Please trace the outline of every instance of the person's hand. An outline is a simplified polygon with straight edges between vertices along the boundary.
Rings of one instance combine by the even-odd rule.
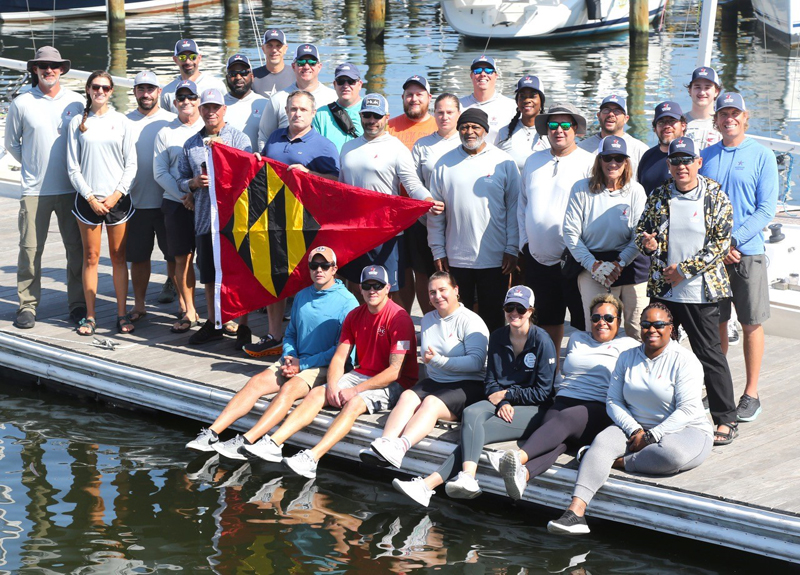
[[[436,356],[436,352],[429,346],[427,350],[424,353],[422,358],[424,363],[427,364]]]
[[[339,392],[339,398],[342,407],[350,400],[354,397],[358,395],[358,391],[354,386],[349,388],[341,389]]]
[[[435,200],[431,197],[428,197],[424,200],[433,204],[430,208],[429,212],[434,215],[439,215],[443,213],[445,209],[445,205],[444,202]]]
[[[502,263],[501,273],[504,275],[507,275],[511,273],[516,269],[517,263],[517,256],[506,253],[504,253]]]
[[[610,285],[617,281],[621,274],[623,269],[619,264],[619,262],[615,261],[611,263],[614,265],[614,269],[609,273],[607,277]]]
[[[326,402],[330,405],[334,407],[341,408],[342,404],[339,395],[339,389],[337,384],[328,383],[326,387]]]
[[[286,377],[292,377],[298,374],[300,371],[298,358],[290,356],[285,356],[283,365],[279,366],[283,376]]]
[[[300,172],[309,173],[309,172],[308,168],[307,168],[301,164],[292,164],[287,167],[287,171],[291,171],[296,170]]]
[[[489,395],[487,399],[494,405],[498,405],[505,397],[507,390],[500,390]]]
[[[260,153],[258,152],[254,152],[254,156],[257,162],[260,163],[262,160],[263,159]]]
[[[600,260],[595,260],[595,261],[592,266],[591,272],[593,273],[596,272],[599,267],[603,262]]]
[[[449,271],[448,257],[438,259],[434,260],[434,264],[436,271]]]
[[[651,235],[646,232],[642,232],[642,246],[644,250],[651,251],[655,251],[658,247],[658,243],[656,239],[657,234],[654,231]]]
[[[122,192],[116,191],[105,198],[101,202],[105,207],[109,211],[114,208],[114,207],[119,201],[122,197]]]
[[[727,265],[739,263],[741,259],[741,253],[735,248],[731,247],[728,253],[722,262]]]
[[[207,174],[199,174],[193,178],[189,182],[189,187],[194,190],[197,189],[204,188],[208,187],[209,183],[209,179]]]
[[[505,404],[497,411],[496,415],[508,423],[512,422],[514,414],[514,408],[509,404]]]
[[[182,203],[187,210],[194,211],[194,195],[191,193],[186,193],[181,199]]]
[[[677,264],[673,264],[663,269],[663,275],[667,282],[674,286],[679,284],[685,279],[683,275],[679,272],[677,268]]]
[[[627,440],[628,452],[633,453],[640,451],[648,445],[644,438],[645,434],[644,430],[641,430],[633,436]]]
[[[88,201],[90,207],[94,212],[96,214],[102,216],[106,215],[109,211],[109,210],[104,203],[98,200],[93,196],[92,196],[90,201]]]

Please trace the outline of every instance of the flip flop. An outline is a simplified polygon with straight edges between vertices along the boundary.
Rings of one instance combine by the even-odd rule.
[[[170,328],[171,333],[185,333],[194,327],[200,325],[199,317],[195,320],[191,320],[185,317],[183,317]]]
[[[223,324],[222,328],[224,335],[232,336],[236,336],[238,331],[238,327],[239,327],[237,323],[233,321],[229,321]]]
[[[131,310],[126,316],[130,322],[134,323],[147,316],[147,312],[145,311]]]

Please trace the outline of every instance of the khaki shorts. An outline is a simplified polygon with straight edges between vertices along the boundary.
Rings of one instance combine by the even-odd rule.
[[[364,401],[370,414],[388,410],[394,407],[403,391],[402,386],[397,382],[393,382],[384,388],[376,389],[359,392],[358,394]],[[346,389],[354,387],[361,383],[371,378],[369,376],[352,371],[342,376],[338,382],[339,389]]]
[[[279,386],[283,386],[288,380],[295,378],[299,378],[308,385],[310,389],[318,385],[324,385],[327,381],[327,367],[309,368],[301,371],[291,378],[287,378],[279,372],[280,362],[276,361],[267,369],[275,373],[276,379]]]

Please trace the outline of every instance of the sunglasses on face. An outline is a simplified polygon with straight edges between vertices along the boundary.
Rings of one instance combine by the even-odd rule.
[[[180,95],[176,95],[175,99],[179,102],[182,102],[187,100],[191,101],[195,101],[199,98],[197,95],[193,94],[182,94]]]
[[[227,75],[231,78],[235,78],[239,76],[244,77],[242,78],[249,76],[251,72],[251,70],[247,69],[245,70],[233,71],[229,71]]]
[[[482,73],[486,73],[488,75],[495,73],[495,69],[490,67],[477,67],[472,70],[473,74],[478,75]]]
[[[573,123],[569,122],[548,122],[547,126],[549,130],[554,131],[560,127],[562,130],[567,131],[573,127]]]
[[[364,112],[360,114],[362,118],[369,119],[377,120],[381,120],[385,116],[372,112]]]
[[[311,66],[315,66],[318,62],[318,60],[311,58],[305,58],[303,59],[299,59],[295,61],[296,64],[301,67],[307,65]]]
[[[385,284],[374,282],[365,282],[360,284],[361,290],[366,292],[371,291],[378,291],[382,290],[385,286]]]
[[[656,123],[656,127],[661,128],[668,126],[673,126],[681,120],[674,118],[661,118]]]
[[[181,54],[177,56],[178,60],[181,62],[186,62],[187,59],[191,61],[195,61],[197,59],[198,55],[193,53],[191,54]]]
[[[648,330],[651,326],[652,327],[659,331],[663,330],[666,326],[673,325],[669,322],[665,321],[657,321],[653,322],[647,321],[641,321],[641,327],[642,331]]]
[[[690,165],[695,162],[695,158],[690,156],[677,156],[668,158],[669,164],[673,166],[686,166]]]
[[[606,323],[609,324],[613,323],[616,318],[616,316],[609,314],[592,314],[591,319],[592,323],[599,323],[601,319]]]
[[[40,70],[45,70],[49,69],[53,70],[57,70],[62,68],[61,64],[53,62],[39,62],[34,65]]]
[[[354,85],[359,81],[354,79],[345,77],[340,77],[335,80],[336,84],[340,86],[344,86],[346,84],[352,86]]]
[[[334,264],[329,262],[319,262],[313,261],[309,263],[310,270],[315,271],[319,269],[326,271],[330,270]]]
[[[102,90],[104,93],[108,93],[112,90],[112,86],[108,85],[101,85],[93,84],[89,87],[94,91],[98,91]]]
[[[624,162],[627,158],[627,156],[621,155],[601,155],[601,160],[606,163],[614,162],[620,164]]]
[[[510,303],[503,306],[503,311],[508,314],[515,312],[521,316],[527,312],[527,308],[526,308],[520,304],[516,303]]]

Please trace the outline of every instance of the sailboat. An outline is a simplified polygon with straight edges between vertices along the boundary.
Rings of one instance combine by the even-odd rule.
[[[107,10],[106,6],[107,0],[3,0],[0,4],[0,23],[27,23],[46,20],[100,16],[104,16]],[[125,0],[125,10],[127,14],[165,11],[179,9],[190,5],[195,6],[203,4],[215,3],[219,0]]]

